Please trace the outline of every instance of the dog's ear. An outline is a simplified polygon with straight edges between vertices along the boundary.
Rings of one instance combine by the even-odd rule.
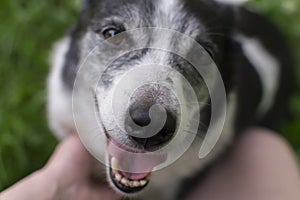
[[[224,75],[231,78],[224,78],[232,81],[226,85],[233,86],[235,82],[239,83],[238,89],[239,93],[239,102],[242,108],[238,108],[237,128],[247,126],[252,123],[248,120],[255,117],[250,116],[258,115],[263,126],[278,130],[283,119],[287,116],[289,97],[293,92],[295,83],[294,72],[294,59],[290,48],[286,41],[284,36],[278,28],[266,17],[252,9],[240,6],[232,6],[232,29],[226,37],[226,45],[224,49],[224,60],[222,68],[226,69]],[[271,96],[273,95],[274,101],[271,106],[260,107],[261,98],[266,94]],[[277,88],[270,89],[272,86],[280,84]],[[251,95],[251,101],[248,99]]]
[[[240,7],[234,10],[235,22],[235,34],[231,37],[238,43],[242,50],[245,60],[250,63],[253,68],[259,75],[261,82],[264,87],[268,87],[270,84],[274,85],[278,84],[277,93],[274,97],[274,101],[272,107],[261,120],[261,124],[272,129],[279,130],[281,123],[288,115],[288,108],[289,96],[293,93],[295,84],[294,69],[295,69],[294,64],[295,64],[292,52],[284,36],[277,26],[272,23],[269,19],[254,10],[243,7]],[[245,97],[245,102],[247,102],[247,97]],[[247,116],[244,112],[242,116]],[[265,92],[269,95],[270,95],[270,92]],[[246,94],[243,96],[247,96],[250,94]],[[250,84],[249,82],[245,83],[246,84]]]

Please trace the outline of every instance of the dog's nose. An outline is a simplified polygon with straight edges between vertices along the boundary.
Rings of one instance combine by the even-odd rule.
[[[144,138],[140,137],[130,136],[134,141],[148,150],[152,150],[160,147],[167,143],[173,136],[176,130],[176,117],[170,111],[166,110],[166,120],[164,125],[159,132],[152,136],[148,138]],[[130,110],[130,114],[131,118],[135,124],[141,127],[143,127],[147,126],[151,123],[151,119],[149,115],[149,107],[140,107]],[[154,116],[157,117],[161,117],[159,116]]]
[[[132,119],[134,123],[142,127],[144,127],[150,124],[151,120],[149,114],[149,109],[147,108],[139,108],[132,110],[130,113]]]

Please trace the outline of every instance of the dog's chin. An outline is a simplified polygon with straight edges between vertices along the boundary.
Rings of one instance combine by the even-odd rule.
[[[109,167],[107,168],[108,172],[108,177],[110,180],[112,187],[119,193],[120,193],[125,196],[129,196],[137,194],[143,190],[146,187],[150,180],[150,174],[152,173],[142,174],[137,174],[133,177],[131,173],[124,172],[118,169],[118,161],[113,157],[109,156]]]

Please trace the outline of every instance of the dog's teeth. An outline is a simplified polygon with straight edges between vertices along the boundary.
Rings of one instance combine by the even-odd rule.
[[[134,182],[133,181],[129,181],[129,183],[128,181],[129,187],[134,188]]]
[[[140,187],[141,186],[139,181],[133,181],[133,187]]]
[[[141,180],[140,183],[141,186],[145,186],[147,182],[146,180]]]
[[[123,177],[119,174],[118,173],[116,174],[115,175],[116,180],[125,186],[133,188],[136,188],[145,186],[147,183],[147,181],[146,180],[134,181],[128,180],[127,178]]]
[[[118,164],[119,166],[118,160],[114,157],[112,157],[110,163],[111,161],[111,167],[113,171],[115,174],[119,172],[117,171],[118,169]]]
[[[128,184],[129,181],[125,178],[122,178],[121,181],[122,184],[126,186],[129,186],[129,182]]]
[[[127,187],[134,188],[142,187],[146,185],[147,184],[147,180],[142,180],[138,181],[134,180],[130,180],[122,176],[117,170],[118,162],[116,158],[112,157],[111,160],[111,167],[113,171],[113,173],[115,180]]]
[[[114,157],[112,157],[111,160],[111,166],[113,169],[117,169],[118,165],[118,162],[116,158]]]
[[[116,179],[119,183],[122,179],[122,176],[120,174],[116,173],[115,176]]]

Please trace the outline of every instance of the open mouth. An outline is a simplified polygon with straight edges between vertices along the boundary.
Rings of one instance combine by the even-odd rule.
[[[110,157],[110,165],[109,174],[112,181],[115,186],[122,192],[130,194],[140,192],[149,182],[149,177],[151,173],[137,174],[139,173],[133,174],[135,173],[127,173],[117,169],[119,165],[118,160],[114,157]]]
[[[141,191],[147,186],[150,181],[150,176],[155,167],[164,162],[166,158],[160,155],[153,155],[145,154],[148,152],[142,152],[141,150],[133,149],[123,146],[116,142],[110,138],[108,144],[107,148],[109,161],[109,177],[114,186],[123,193],[128,194],[133,194]]]

